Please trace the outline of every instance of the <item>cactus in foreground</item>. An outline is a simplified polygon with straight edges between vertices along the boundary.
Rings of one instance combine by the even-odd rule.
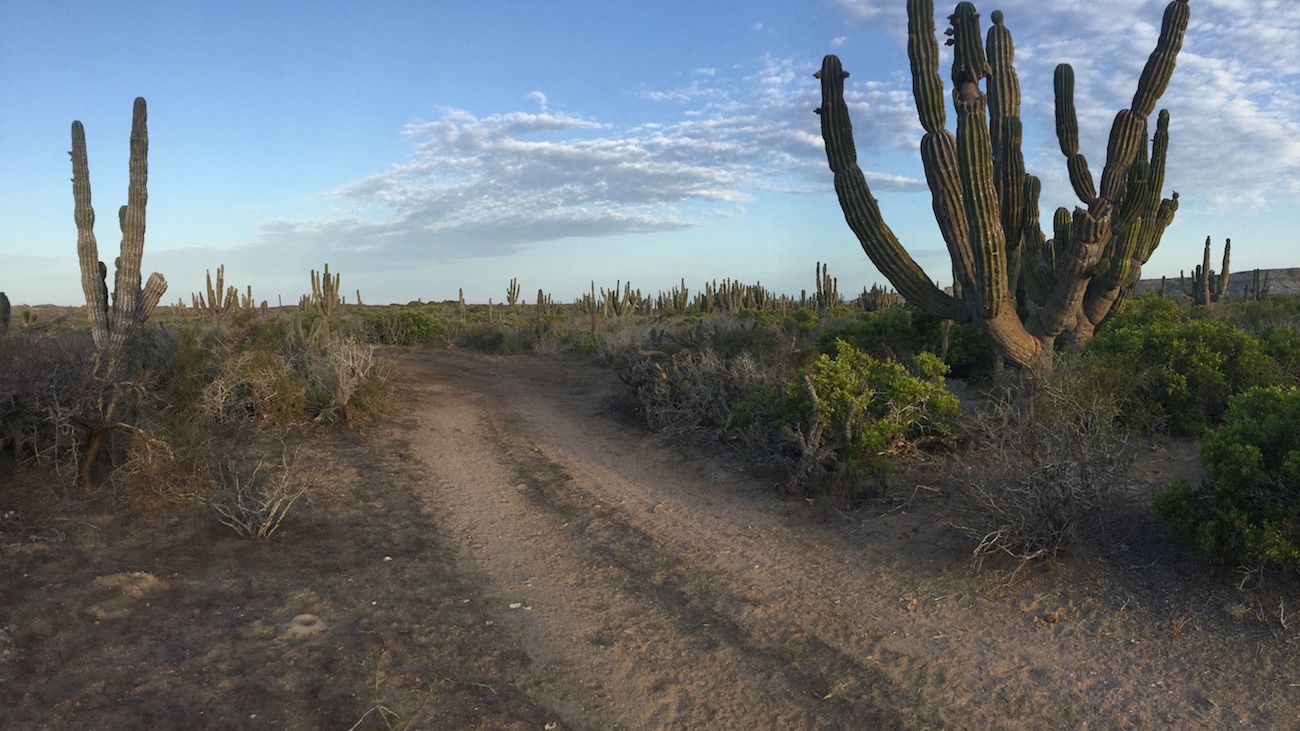
[[[11,304],[7,296],[4,292],[0,291],[0,335],[6,334],[10,325],[11,311]]]
[[[1180,270],[1180,287],[1184,294],[1192,298],[1193,304],[1211,308],[1221,300],[1228,291],[1230,251],[1231,244],[1230,239],[1226,240],[1221,269],[1217,275],[1210,267],[1211,259],[1211,238],[1207,236],[1204,249],[1203,263],[1195,268],[1190,283],[1185,280],[1184,272]]]
[[[951,256],[956,296],[943,292],[904,249],[887,225],[858,165],[844,90],[845,73],[837,56],[827,55],[818,74],[822,88],[821,129],[839,201],[848,223],[871,260],[907,301],[942,319],[977,323],[989,333],[1004,357],[1034,377],[1049,375],[1057,339],[1079,345],[1087,341],[1132,287],[1177,209],[1177,194],[1161,201],[1168,137],[1168,112],[1161,110],[1150,150],[1147,144],[1147,121],[1171,76],[1189,19],[1188,0],[1173,0],[1166,8],[1158,44],[1148,59],[1129,109],[1121,110],[1114,120],[1098,192],[1078,145],[1078,125],[1073,100],[1073,70],[1065,63],[1057,67],[1055,82],[1058,142],[1066,157],[1071,183],[1084,206],[1055,211],[1053,237],[1044,236],[1039,223],[1040,180],[1025,173],[1021,148],[1020,95],[1014,67],[1014,47],[1001,11],[994,11],[986,45],[980,40],[978,15],[972,3],[960,2],[951,18],[953,102],[957,118],[956,136],[947,130],[932,0],[908,0],[908,49],[918,116],[925,133],[919,146],[937,222]],[[979,86],[987,78],[988,95]]]
[[[72,151],[74,216],[78,232],[77,250],[93,340],[110,375],[117,365],[117,358],[126,342],[148,318],[166,290],[167,284],[161,273],[152,273],[141,290],[141,264],[146,224],[148,149],[146,100],[137,97],[134,103],[130,148],[128,197],[127,204],[119,209],[119,221],[122,232],[121,252],[117,260],[111,309],[107,286],[107,267],[100,261],[94,231],[95,214],[92,205],[84,127],[80,121],[72,122]]]

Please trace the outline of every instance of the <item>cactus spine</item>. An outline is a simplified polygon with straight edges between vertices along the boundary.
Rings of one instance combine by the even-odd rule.
[[[970,2],[961,2],[949,18],[953,51],[952,98],[958,121],[955,136],[947,130],[935,35],[933,0],[908,0],[908,52],[918,117],[925,134],[919,145],[935,216],[953,262],[954,295],[945,294],[920,268],[885,224],[857,161],[844,92],[845,73],[837,56],[827,56],[817,76],[822,81],[821,130],[837,196],[846,219],[873,263],[909,302],[942,319],[976,322],[988,332],[1005,358],[1037,377],[1051,372],[1051,353],[1058,340],[1079,345],[1089,339],[1136,281],[1177,208],[1177,194],[1161,201],[1168,136],[1168,113],[1161,111],[1150,151],[1147,147],[1147,120],[1168,83],[1189,19],[1187,0],[1172,0],[1166,10],[1159,40],[1144,69],[1130,108],[1115,117],[1098,195],[1079,145],[1071,67],[1059,66],[1055,78],[1057,136],[1074,188],[1085,207],[1056,211],[1052,239],[1039,229],[1039,179],[1025,173],[1021,148],[1020,91],[1014,64],[1014,44],[1001,12],[994,12],[986,43],[981,41],[978,13]]]
[[[1192,298],[1193,304],[1211,308],[1219,302],[1227,292],[1228,287],[1231,240],[1226,239],[1221,270],[1217,275],[1211,268],[1211,240],[1208,235],[1204,247],[1203,262],[1195,268],[1190,283],[1185,280],[1184,273],[1180,271],[1180,287],[1185,294]]]
[[[100,261],[94,231],[95,214],[92,205],[84,127],[80,121],[72,122],[72,149],[70,153],[73,172],[74,217],[78,231],[77,250],[93,341],[106,360],[110,374],[116,367],[117,358],[125,344],[148,318],[166,290],[167,284],[161,273],[152,273],[141,290],[141,264],[146,223],[148,153],[147,110],[144,98],[136,98],[134,104],[130,145],[129,178],[127,204],[119,209],[119,223],[122,231],[121,254],[116,260],[113,297],[110,309],[107,287],[107,267]]]

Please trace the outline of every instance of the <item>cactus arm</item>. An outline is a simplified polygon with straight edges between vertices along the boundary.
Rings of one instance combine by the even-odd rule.
[[[92,205],[84,127],[80,121],[73,121],[72,126],[72,149],[70,153],[73,171],[74,218],[78,232],[77,250],[92,336],[96,347],[106,347],[109,341],[108,328],[108,300],[103,281],[101,277],[96,238],[93,230],[95,217]]]
[[[119,209],[119,221],[122,232],[121,253],[115,276],[112,322],[114,326],[111,341],[112,347],[120,349],[139,326],[138,316],[143,304],[140,300],[141,267],[146,225],[148,157],[147,108],[144,98],[135,98],[129,148],[129,179],[127,205]],[[147,308],[153,310],[154,303]]]
[[[1056,67],[1054,75],[1055,109],[1056,129],[1060,149],[1066,158],[1070,182],[1076,194],[1085,206],[1090,205],[1096,197],[1093,179],[1085,157],[1079,153],[1079,134],[1076,109],[1074,103],[1074,75],[1072,67],[1068,64],[1061,64]]]
[[[829,166],[833,173],[836,193],[847,222],[872,262],[908,301],[941,319],[969,320],[969,316],[962,304],[938,288],[906,251],[886,224],[857,161],[851,123],[843,94],[843,81],[845,74],[837,56],[827,55],[819,75],[822,90],[821,127]]]
[[[929,0],[908,0],[908,51],[918,118],[926,133],[920,144],[920,152],[928,186],[932,193],[932,208],[952,261],[955,281],[968,290],[973,287],[974,265],[968,239],[957,161],[955,137],[945,127],[946,113],[943,95],[944,87],[939,71],[939,54],[935,31],[933,1]]]
[[[979,87],[979,81],[990,74],[990,66],[984,54],[978,27],[978,15],[970,2],[962,2],[951,17],[954,49],[953,72],[953,96],[957,117],[957,151],[965,214],[975,267],[974,305],[982,318],[991,319],[996,317],[1009,297],[1006,241],[998,193],[995,188],[993,152],[986,109],[986,97]],[[964,294],[969,299],[973,292]]]
[[[1141,75],[1131,106],[1136,113],[1144,117],[1148,116],[1152,113],[1159,98],[1165,91],[1174,69],[1176,57],[1180,50],[1189,21],[1190,14],[1188,0],[1175,0],[1166,7],[1162,21],[1161,31],[1156,47],[1150,55]]]
[[[1217,303],[1227,294],[1230,275],[1230,258],[1231,240],[1226,238],[1221,270],[1217,288],[1213,295],[1213,300]]]

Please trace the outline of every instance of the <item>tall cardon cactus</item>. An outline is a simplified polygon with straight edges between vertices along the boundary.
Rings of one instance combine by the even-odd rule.
[[[1003,356],[1035,378],[1050,374],[1052,350],[1059,341],[1083,344],[1102,324],[1137,279],[1177,209],[1177,194],[1161,201],[1168,138],[1168,112],[1159,112],[1154,139],[1148,148],[1148,120],[1170,79],[1189,19],[1188,0],[1175,0],[1166,7],[1159,39],[1143,71],[1130,107],[1116,114],[1098,189],[1085,159],[1078,151],[1078,127],[1073,98],[1073,69],[1058,65],[1055,77],[1057,135],[1081,207],[1056,210],[1050,239],[1040,230],[1038,201],[1041,183],[1026,173],[1021,149],[1020,90],[1014,64],[1014,44],[1001,12],[995,10],[986,40],[981,38],[978,13],[970,2],[961,2],[949,19],[956,135],[947,130],[932,0],[907,0],[909,56],[918,117],[925,132],[919,147],[935,215],[952,261],[955,294],[945,294],[909,255],[887,225],[858,165],[844,90],[845,73],[837,56],[826,56],[821,70],[821,129],[838,199],[847,221],[871,260],[908,302],[944,319],[976,322],[990,334]]]
[[[166,291],[167,283],[161,274],[154,272],[141,290],[141,264],[146,224],[148,153],[147,114],[145,99],[137,98],[134,103],[130,148],[127,204],[119,209],[119,220],[122,236],[120,256],[116,259],[113,298],[110,308],[107,284],[107,267],[99,258],[94,230],[95,215],[92,205],[84,127],[80,121],[73,121],[71,157],[73,172],[74,216],[78,232],[77,248],[92,337],[110,377],[115,369],[123,346],[148,318]]]

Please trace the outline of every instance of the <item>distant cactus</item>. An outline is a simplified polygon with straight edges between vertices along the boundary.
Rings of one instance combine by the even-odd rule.
[[[206,299],[203,293],[196,293],[192,295],[192,305],[194,310],[207,314],[214,324],[218,321],[235,306],[238,296],[235,286],[225,287],[224,282],[224,264],[218,267],[215,287],[213,282],[210,269],[206,273]]]
[[[11,311],[11,304],[6,294],[0,290],[0,335],[6,334],[10,325]]]
[[[321,275],[314,270],[311,271],[311,284],[312,290],[310,303],[321,314],[327,317],[333,317],[341,311],[342,301],[340,297],[340,285],[341,275],[336,274],[331,277],[329,269],[327,262]]]
[[[1211,308],[1223,298],[1228,289],[1230,252],[1231,244],[1230,238],[1226,240],[1221,269],[1217,275],[1210,267],[1211,257],[1211,238],[1207,236],[1204,249],[1203,263],[1195,268],[1190,283],[1185,281],[1184,273],[1180,270],[1180,287],[1185,294],[1192,298],[1193,304]]]
[[[864,312],[883,312],[902,303],[902,298],[894,291],[878,284],[873,284],[870,289],[865,289],[858,299],[858,304]]]
[[[512,278],[507,289],[507,301],[510,307],[512,308],[516,307],[519,301],[519,297],[521,293],[521,289],[516,279]]]
[[[1261,279],[1261,272],[1258,268],[1254,270],[1251,284],[1246,291],[1247,300],[1260,302],[1269,300],[1270,289],[1269,280],[1269,276],[1266,271]]]
[[[986,45],[979,34],[979,17],[972,3],[961,2],[949,19],[956,135],[948,131],[932,0],[908,0],[908,49],[918,118],[926,133],[919,146],[937,222],[949,251],[959,296],[946,294],[915,262],[887,226],[858,163],[844,91],[845,73],[837,56],[825,56],[821,71],[821,131],[839,202],[848,223],[873,263],[910,303],[942,319],[976,323],[989,334],[1004,357],[1034,377],[1050,374],[1055,345],[1085,343],[1132,287],[1177,209],[1177,194],[1162,202],[1169,115],[1161,110],[1149,150],[1147,120],[1168,83],[1190,18],[1187,0],[1173,0],[1166,8],[1157,46],[1148,59],[1130,106],[1116,115],[1098,190],[1078,147],[1078,126],[1073,97],[1073,70],[1067,65],[1058,65],[1055,78],[1057,135],[1073,188],[1085,207],[1055,212],[1053,238],[1046,238],[1039,226],[1039,179],[1025,173],[1021,144],[1020,97],[1012,39],[1001,12],[993,12]],[[987,79],[988,94],[981,91],[980,82]]]

